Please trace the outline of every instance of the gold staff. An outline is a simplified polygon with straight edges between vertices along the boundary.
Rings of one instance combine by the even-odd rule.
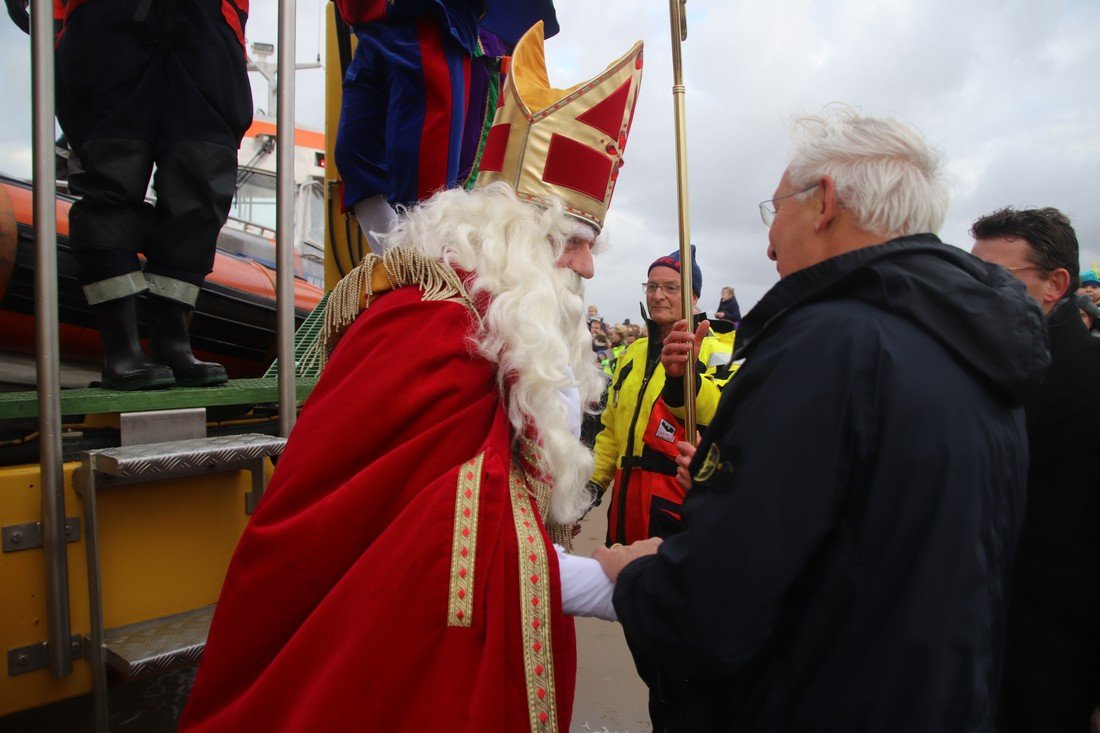
[[[673,71],[673,93],[675,125],[678,201],[682,312],[687,320],[689,331],[693,331],[692,286],[692,260],[690,244],[690,227],[688,205],[688,189],[685,104],[684,99],[686,91],[683,81],[681,54],[681,43],[687,39],[686,12],[686,0],[670,0]],[[695,393],[696,359],[689,357],[684,370],[685,424],[688,443],[695,444],[697,431]]]

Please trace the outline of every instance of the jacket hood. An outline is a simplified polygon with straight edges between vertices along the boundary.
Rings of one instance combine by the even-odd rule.
[[[743,358],[754,342],[797,307],[821,300],[852,297],[908,320],[926,332],[1012,404],[1021,404],[1040,383],[1050,362],[1044,315],[1039,306],[1026,296],[1026,287],[1002,267],[984,262],[963,251],[943,244],[934,234],[923,234],[904,237],[837,256],[784,278],[765,295],[740,324],[735,359]]]

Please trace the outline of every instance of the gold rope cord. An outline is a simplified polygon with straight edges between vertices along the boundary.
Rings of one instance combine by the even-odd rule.
[[[322,331],[316,343],[305,358],[318,360],[322,368],[343,334],[354,322],[360,313],[371,304],[376,291],[380,292],[408,285],[421,286],[424,301],[450,301],[464,304],[480,320],[467,291],[455,271],[441,262],[404,247],[392,247],[380,256],[372,252],[338,282],[331,292],[325,309]]]

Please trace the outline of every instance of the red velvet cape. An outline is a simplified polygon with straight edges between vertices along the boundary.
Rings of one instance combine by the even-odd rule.
[[[405,286],[378,298],[345,334],[301,414],[271,482],[232,559],[181,731],[497,731],[554,730],[569,730],[577,657],[572,620],[561,613],[557,559],[533,501],[509,482],[513,438],[496,383],[496,367],[474,353],[468,339],[474,317],[466,307],[453,302],[422,302],[420,288]],[[460,468],[483,453],[479,476],[466,469],[477,497],[471,583],[462,589],[469,627],[454,626],[455,564],[462,538]],[[547,649],[529,634],[549,630]],[[545,579],[527,562],[542,561]],[[529,592],[540,581],[547,598]]]

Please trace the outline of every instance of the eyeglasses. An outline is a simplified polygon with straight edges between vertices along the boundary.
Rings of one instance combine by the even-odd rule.
[[[659,290],[663,291],[669,297],[674,298],[679,295],[682,289],[681,285],[677,284],[662,284],[650,282],[646,282],[641,284],[644,292],[648,295],[654,295]]]
[[[802,194],[812,190],[820,185],[819,183],[796,192],[764,201],[759,204],[759,209],[762,221],[769,230],[777,213],[775,202]]]
[[[1003,266],[1002,264],[1001,268],[1014,275],[1015,273],[1030,270],[1044,270],[1048,269],[1041,266],[1031,266],[1011,267]]]

